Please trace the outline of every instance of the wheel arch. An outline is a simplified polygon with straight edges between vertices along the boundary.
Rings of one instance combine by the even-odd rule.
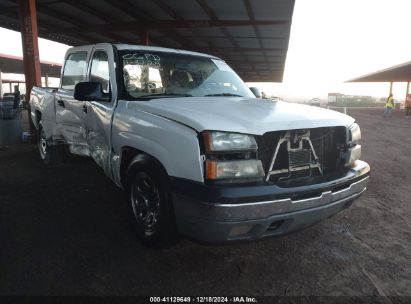
[[[122,152],[123,159],[121,162],[123,183],[128,197],[132,201],[128,205],[132,225],[142,241],[151,248],[167,248],[174,244],[178,239],[178,234],[170,181],[165,168],[156,158],[144,152],[134,148],[128,147],[123,147]],[[160,225],[155,228],[155,233],[149,236],[142,230],[141,226],[137,224],[136,217],[136,213],[133,206],[133,183],[137,173],[142,171],[149,175],[157,185],[161,197],[160,202]],[[153,170],[156,173],[152,174]]]
[[[38,129],[40,125],[41,117],[42,119],[42,114],[40,110],[36,109],[34,111],[34,115],[33,124],[35,125],[36,129]]]
[[[129,171],[133,168],[137,169],[139,166],[148,165],[152,166],[164,175],[168,179],[169,176],[165,167],[157,158],[145,152],[130,146],[126,146],[121,149],[120,168],[120,181],[122,186],[126,188],[127,177],[133,172]]]

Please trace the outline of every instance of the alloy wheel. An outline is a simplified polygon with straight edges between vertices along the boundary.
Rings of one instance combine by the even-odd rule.
[[[159,191],[154,181],[147,175],[142,173],[137,175],[132,185],[131,190],[131,201],[134,217],[137,222],[143,228],[145,235],[150,235],[154,233],[157,224],[159,219],[160,205],[160,198]]]

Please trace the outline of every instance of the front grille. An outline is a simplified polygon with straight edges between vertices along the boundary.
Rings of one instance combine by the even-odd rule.
[[[341,168],[340,153],[340,149],[346,140],[346,131],[345,127],[326,127],[322,128],[317,128],[309,129],[310,133],[310,138],[320,166],[320,170],[316,169],[311,169],[304,172],[299,171],[295,172],[289,172],[270,177],[269,182],[276,183],[281,179],[295,179],[307,177],[315,175],[327,175],[337,171]],[[301,149],[297,150],[292,149],[288,152],[287,144],[281,144],[274,164],[272,170],[289,169],[306,165],[315,162],[315,160],[309,144],[306,141]],[[276,131],[274,132],[268,132],[261,136],[257,136],[256,139],[258,146],[258,157],[262,162],[266,175],[270,169],[271,162],[276,148],[280,140],[285,135],[287,131]],[[291,130],[292,133],[300,130]]]
[[[294,151],[290,151],[288,152],[289,164],[289,168],[293,168],[306,165],[311,163],[312,162],[311,153],[311,149],[301,149],[303,150]]]

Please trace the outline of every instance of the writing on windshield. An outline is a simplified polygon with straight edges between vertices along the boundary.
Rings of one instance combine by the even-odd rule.
[[[235,72],[222,60],[199,56],[165,52],[152,52],[132,51],[130,50],[121,52],[124,86],[127,93],[127,98],[135,98],[151,96],[159,97],[166,96],[170,97],[189,96],[201,97],[204,96],[242,96],[252,98],[254,97],[248,88]]]

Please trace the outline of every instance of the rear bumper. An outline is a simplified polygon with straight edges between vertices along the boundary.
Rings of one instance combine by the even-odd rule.
[[[209,243],[222,243],[240,240],[250,240],[281,235],[310,226],[337,213],[346,208],[365,191],[369,178],[370,166],[362,161],[357,161],[356,165],[343,176],[331,181],[298,187],[286,188],[281,188],[275,185],[245,186],[241,187],[231,186],[211,186],[183,181],[173,181],[173,200],[177,224],[180,233],[194,239]]]

